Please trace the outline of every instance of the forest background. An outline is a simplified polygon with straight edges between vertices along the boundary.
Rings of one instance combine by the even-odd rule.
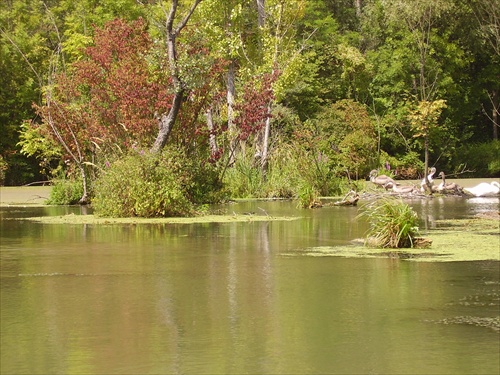
[[[111,198],[102,191],[136,198],[128,211],[114,214],[147,216],[184,214],[192,209],[191,204],[220,200],[222,196],[243,197],[301,197],[310,202],[315,196],[340,194],[366,178],[371,169],[382,169],[399,179],[420,178],[430,166],[461,177],[500,177],[498,126],[500,75],[500,12],[497,0],[187,0],[156,1],[124,0],[3,0],[0,5],[0,184],[18,185],[47,180],[82,187],[73,193],[84,202],[96,197],[96,206],[104,207]],[[169,197],[162,205],[147,203],[147,196]],[[175,199],[175,211],[166,209]]]

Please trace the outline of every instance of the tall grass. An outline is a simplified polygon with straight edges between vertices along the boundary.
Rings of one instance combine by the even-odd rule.
[[[411,207],[400,200],[389,198],[384,198],[364,205],[359,216],[367,218],[370,226],[368,231],[366,244],[373,245],[383,248],[409,248],[414,246],[414,241],[418,233],[418,217],[415,211]]]
[[[246,153],[241,153],[232,167],[228,168],[225,173],[223,179],[223,184],[232,197],[236,198],[240,198],[263,197],[262,190],[262,183],[263,179],[261,170],[253,155],[255,154],[251,151]]]
[[[299,199],[299,204],[303,207],[315,206],[319,196],[324,196],[341,193],[344,185],[342,178],[336,177],[331,170],[327,160],[323,157],[312,154],[303,148],[292,144],[279,144],[274,147],[268,164],[268,168],[265,174],[261,170],[260,160],[254,157],[255,153],[253,149],[249,148],[244,152],[240,153],[234,165],[225,172],[223,182],[232,197],[239,198],[292,198]]]

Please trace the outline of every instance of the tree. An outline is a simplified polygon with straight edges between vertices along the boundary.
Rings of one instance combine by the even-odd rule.
[[[493,0],[478,0],[473,3],[473,9],[478,22],[481,39],[487,43],[485,43],[494,53],[493,63],[491,67],[493,70],[498,70],[498,66],[500,62],[500,8],[497,1]],[[489,118],[492,124],[492,134],[494,140],[498,140],[498,129],[500,126],[499,120],[500,108],[500,98],[498,80],[498,73],[494,79],[493,77],[493,82],[487,82],[489,87],[487,89],[489,98],[491,105],[491,114]]]
[[[151,74],[147,58],[152,44],[151,40],[146,30],[146,24],[142,19],[129,23],[118,19],[108,23],[101,29],[97,29],[93,45],[87,47],[82,60],[72,63],[67,71],[51,75],[51,80],[45,90],[45,103],[35,108],[49,134],[63,147],[67,160],[71,161],[80,173],[83,181],[83,195],[80,202],[87,203],[89,196],[88,165],[104,164],[105,160],[99,160],[99,155],[103,158],[111,156],[110,151],[116,149],[127,149],[145,144],[154,135],[155,123],[152,114],[156,111],[166,110],[170,96],[161,80],[157,82]]]
[[[311,129],[317,138],[313,143],[317,143],[318,151],[328,162],[332,175],[343,175],[349,178],[357,178],[368,174],[369,170],[373,168],[376,162],[376,155],[377,144],[374,126],[365,106],[352,100],[342,100],[324,108],[317,118],[306,123],[306,128]]]
[[[393,119],[394,126],[400,127],[395,134],[400,134],[403,138],[408,150],[411,149],[411,138],[418,140],[410,134],[414,128],[408,122],[408,116],[419,103],[432,102],[438,100],[463,102],[464,95],[460,91],[456,79],[460,69],[464,69],[469,61],[463,49],[450,35],[448,17],[454,10],[452,2],[448,0],[431,1],[427,0],[410,1],[406,0],[380,0],[367,13],[375,24],[370,26],[370,30],[377,30],[378,39],[372,39],[368,44],[373,43],[373,50],[368,53],[370,63],[376,67],[371,89],[376,113],[388,113]],[[424,155],[424,175],[428,176],[429,158],[429,142],[424,142],[422,151]],[[449,133],[447,147],[453,148],[454,134]],[[447,131],[459,128],[456,122],[450,122]],[[452,115],[455,108],[448,108]]]
[[[10,184],[24,184],[28,182],[43,178],[37,171],[37,164],[35,160],[22,155],[18,146],[19,138],[19,129],[24,120],[33,117],[32,102],[40,102],[41,90],[46,81],[44,75],[47,70],[52,51],[49,41],[53,36],[52,29],[47,23],[46,12],[40,1],[0,1],[0,72],[0,127],[2,136],[0,138],[0,153],[7,165],[5,183]]]
[[[268,109],[260,145],[260,161],[262,173],[265,179],[268,166],[271,131],[272,114],[273,108],[287,86],[288,82],[284,80],[285,78],[289,79],[298,75],[297,65],[295,63],[299,58],[301,50],[295,42],[295,31],[293,27],[294,23],[303,16],[304,8],[304,1],[298,0],[286,2],[279,0],[267,2],[268,8],[265,13],[261,8],[264,8],[264,2],[258,1],[259,25],[259,29],[261,34],[262,54],[262,64],[260,72],[266,72],[276,81],[272,83],[272,96],[267,105]],[[284,79],[279,82],[282,76]]]
[[[411,112],[409,116],[414,132],[414,138],[424,138],[425,162],[425,182],[428,191],[432,194],[431,186],[428,177],[427,169],[428,165],[430,144],[429,141],[431,133],[438,125],[439,118],[444,108],[446,108],[446,102],[443,100],[428,101],[424,100],[419,102],[417,107]]]
[[[218,0],[206,0],[199,7],[198,17],[202,22],[198,20],[200,32],[207,36],[207,42],[211,50],[211,54],[227,62],[225,79],[226,97],[225,108],[219,108],[218,111],[226,124],[227,132],[227,138],[229,139],[228,152],[228,165],[233,165],[235,161],[238,138],[238,133],[235,122],[235,114],[237,74],[239,69],[244,63],[241,57],[245,55],[243,40],[247,39],[245,32],[249,32],[244,27],[244,7],[248,6],[243,0],[234,0],[221,2]]]
[[[177,12],[178,5],[178,0],[172,0],[172,4],[167,16],[164,27],[165,39],[166,47],[168,55],[168,66],[173,88],[173,99],[169,111],[156,115],[159,129],[158,134],[152,148],[152,152],[158,152],[165,146],[182,104],[186,91],[186,86],[178,66],[177,57],[176,40],[182,30],[186,25],[201,0],[195,0],[183,19],[174,26],[175,19]]]
[[[2,72],[0,90],[0,125],[2,129],[2,136],[0,140],[0,154],[5,155],[11,167],[7,177],[10,184],[21,184],[41,178],[35,170],[36,166],[32,157],[28,158],[21,153],[18,145],[20,128],[24,120],[37,117],[31,104],[43,104],[43,87],[48,84],[55,60],[59,64],[58,71],[62,70],[64,64],[68,64],[81,58],[83,50],[92,40],[93,26],[100,26],[118,16],[128,19],[137,19],[144,7],[133,0],[111,0],[97,3],[93,0],[69,1],[10,0],[0,2],[0,68]]]

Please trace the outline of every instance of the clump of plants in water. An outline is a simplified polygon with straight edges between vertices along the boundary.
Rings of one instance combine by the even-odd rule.
[[[418,226],[418,217],[415,211],[411,207],[400,200],[389,198],[385,198],[369,203],[363,207],[360,216],[367,218],[370,226],[365,243],[366,245],[384,248],[409,248],[414,247],[416,239],[419,233]]]
[[[92,203],[96,215],[107,217],[167,217],[190,216],[196,214],[203,203],[213,203],[220,200],[222,196],[217,171],[210,164],[201,162],[196,158],[190,158],[181,150],[170,146],[160,153],[133,153],[114,162],[108,169],[104,170],[94,185],[95,196]]]
[[[81,198],[83,194],[83,188],[81,179],[76,178],[72,179],[63,178],[59,179],[53,180],[53,187],[51,190],[49,199],[46,202],[46,204],[53,205],[70,205],[77,204]]]

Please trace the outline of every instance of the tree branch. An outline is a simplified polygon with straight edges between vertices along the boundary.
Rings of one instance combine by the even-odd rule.
[[[202,0],[195,0],[189,11],[184,18],[177,26],[173,32],[174,35],[177,36],[181,30],[185,27],[191,16],[198,5]],[[172,10],[174,7],[174,3],[176,7],[177,5],[177,0],[173,0]],[[171,24],[170,30],[172,30],[172,26]],[[175,11],[174,9],[174,13],[175,15]],[[173,18],[172,21],[173,23]]]

